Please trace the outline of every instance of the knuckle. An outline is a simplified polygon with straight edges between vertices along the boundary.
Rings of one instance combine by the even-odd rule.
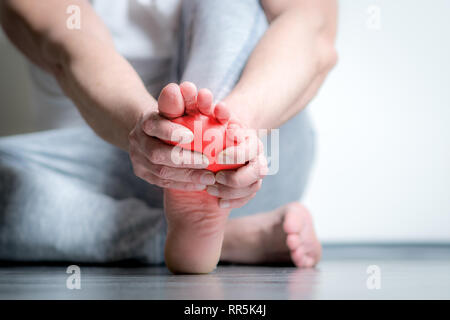
[[[152,113],[152,114],[148,116],[148,118],[144,121],[143,126],[144,131],[148,134],[152,136],[156,135],[157,134],[158,124],[158,115],[154,113]]]
[[[157,150],[152,150],[154,151],[150,152],[149,157],[150,162],[154,163],[155,164],[162,164],[164,158],[161,151]]]
[[[169,178],[170,174],[170,169],[168,167],[164,166],[158,166],[156,170],[156,173],[160,178],[165,179]]]
[[[128,141],[129,139],[130,144],[135,144],[137,139],[137,136],[136,129],[134,129],[129,133],[128,137]]]
[[[192,181],[193,180],[198,180],[200,179],[198,176],[198,179],[197,178],[196,174],[195,176],[195,171],[192,169],[188,169],[184,170],[183,174],[187,179],[188,180]]]
[[[151,134],[153,133],[155,126],[154,118],[150,117],[145,121],[143,126],[146,133]]]

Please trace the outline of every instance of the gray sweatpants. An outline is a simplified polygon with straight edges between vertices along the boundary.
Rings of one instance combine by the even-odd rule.
[[[0,260],[25,261],[71,261],[99,263],[133,259],[152,264],[162,263],[166,228],[162,202],[162,190],[145,182],[134,176],[128,154],[101,140],[87,127],[55,130],[0,139]],[[234,86],[250,54],[267,27],[266,19],[258,0],[184,0],[182,7],[180,37],[177,55],[173,60],[172,80],[176,82],[187,80],[194,82],[198,87],[210,88],[218,100],[225,97]],[[261,190],[247,205],[232,212],[233,217],[271,210],[282,205],[299,199],[305,187],[313,156],[313,132],[306,113],[301,113],[280,128],[280,169],[278,174],[266,177]]]

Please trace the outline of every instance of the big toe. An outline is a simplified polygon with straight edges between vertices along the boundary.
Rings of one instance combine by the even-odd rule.
[[[172,83],[164,87],[159,97],[158,101],[158,105],[159,113],[165,117],[170,119],[182,116],[185,111],[185,106],[182,94],[180,88],[177,84]]]

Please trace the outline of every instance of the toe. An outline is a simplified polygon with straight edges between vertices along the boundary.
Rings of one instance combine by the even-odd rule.
[[[201,89],[198,93],[197,101],[197,105],[200,112],[205,115],[210,116],[212,115],[213,109],[213,95],[211,91],[207,89]]]
[[[296,249],[292,251],[291,252],[291,258],[293,263],[298,267],[302,267],[303,263],[303,259],[305,254],[303,249],[301,246]]]
[[[181,93],[180,88],[177,84],[172,83],[164,87],[159,97],[158,101],[158,105],[159,113],[163,116],[170,119],[182,116],[185,110],[183,98]]]
[[[216,118],[219,122],[223,124],[228,122],[229,121],[231,117],[231,113],[227,107],[226,106],[224,102],[220,102],[215,106],[214,113],[214,114]]]
[[[301,263],[301,267],[306,268],[311,268],[315,265],[315,261],[312,257],[306,256],[304,256]]]
[[[299,203],[294,202],[286,206],[286,208],[287,212],[286,212],[284,221],[283,226],[284,231],[288,234],[296,233],[296,234],[300,233],[302,225],[300,211],[302,207]]]
[[[197,89],[195,85],[191,82],[183,82],[180,86],[181,91],[184,101],[186,109],[186,113],[193,114],[197,112]]]
[[[301,239],[299,235],[294,233],[292,234],[288,234],[286,240],[286,244],[289,249],[290,250],[292,251],[298,248],[301,244]]]

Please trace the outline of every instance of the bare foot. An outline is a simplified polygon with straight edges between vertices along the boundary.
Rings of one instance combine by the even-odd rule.
[[[298,267],[303,267],[307,268],[315,266],[321,258],[321,246],[316,236],[311,216],[308,210],[298,202],[294,202],[286,205],[273,211],[229,220],[227,224],[222,251],[221,260],[236,263],[255,264],[285,262],[291,261]]]
[[[226,224],[230,209],[220,208],[218,198],[210,195],[204,191],[188,192],[170,189],[164,189],[164,204],[166,219],[168,224],[167,237],[165,247],[165,259],[167,267],[174,273],[209,273],[215,268],[219,260]],[[164,116],[171,119],[182,116],[186,113],[201,113],[207,116],[218,118],[226,113],[224,106],[217,107],[212,105],[213,100],[212,93],[208,90],[203,89],[198,92],[194,84],[186,82],[179,86],[175,84],[170,84],[164,88],[158,100],[159,112]]]

